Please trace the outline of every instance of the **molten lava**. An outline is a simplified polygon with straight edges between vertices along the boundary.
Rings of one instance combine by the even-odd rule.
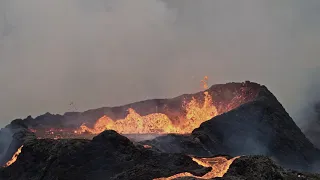
[[[212,170],[203,176],[195,176],[188,172],[181,173],[168,177],[164,177],[153,179],[156,180],[171,180],[182,177],[193,177],[203,179],[212,179],[218,177],[223,177],[224,175],[228,170],[233,161],[240,157],[235,157],[229,160],[224,157],[215,157],[213,158],[192,158],[193,161],[204,167],[210,167],[213,169]]]
[[[97,121],[93,129],[87,127],[87,126],[83,125],[79,128],[81,128],[80,132],[89,132],[93,134],[97,134],[107,129],[114,130],[122,134],[135,134],[158,133],[178,133],[177,129],[173,126],[171,120],[164,114],[159,113],[155,113],[144,116],[140,115],[130,108],[128,111],[129,112],[125,119],[122,119],[114,121],[110,118],[106,116],[104,116]]]
[[[80,134],[86,132],[93,134],[98,134],[105,130],[114,130],[122,134],[143,134],[152,133],[163,134],[167,133],[186,134],[191,133],[194,129],[199,127],[202,123],[218,115],[218,110],[213,104],[212,98],[206,90],[204,93],[204,102],[202,103],[193,97],[191,101],[185,104],[184,108],[186,112],[185,117],[180,118],[185,120],[178,124],[173,124],[167,115],[160,113],[154,113],[144,116],[142,116],[133,109],[129,108],[128,111],[128,115],[124,119],[114,120],[107,116],[104,116],[97,120],[93,128],[88,128],[85,124],[81,125],[79,130],[75,132]],[[205,89],[209,88],[207,82],[208,78],[209,77],[205,76],[204,80],[202,82]]]
[[[14,153],[14,154],[11,159],[12,160],[10,160],[3,166],[6,167],[7,167],[11,165],[16,161],[18,157],[21,152],[23,145]]]
[[[205,76],[203,80],[200,81],[203,83],[203,87],[205,90],[208,89],[208,76]]]
[[[199,127],[202,123],[218,115],[218,113],[217,108],[213,105],[212,101],[212,97],[207,93],[209,92],[204,92],[204,102],[201,106],[201,103],[197,101],[193,96],[192,100],[185,106],[186,114],[186,118],[185,116],[186,121],[184,121],[184,124],[181,124],[181,129],[183,129],[183,131],[178,132],[182,134],[185,133],[191,133],[194,129]]]

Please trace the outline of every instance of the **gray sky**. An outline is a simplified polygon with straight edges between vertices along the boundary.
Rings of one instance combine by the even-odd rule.
[[[13,119],[30,115],[38,115],[46,112],[61,113],[72,110],[69,102],[74,102],[79,111],[98,107],[119,105],[149,98],[171,97],[200,90],[200,81],[204,75],[208,75],[210,84],[249,80],[264,84],[274,93],[294,117],[308,99],[305,91],[311,87],[309,71],[319,72],[320,60],[320,0],[214,0],[89,0],[0,0],[0,126],[3,126]],[[317,79],[319,73],[312,77]],[[320,81],[312,81],[313,84]]]

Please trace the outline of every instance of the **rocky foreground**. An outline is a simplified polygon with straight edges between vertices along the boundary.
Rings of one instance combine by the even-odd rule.
[[[27,124],[36,120],[15,120],[4,129],[0,131],[0,164],[5,165],[21,146],[21,152],[15,162],[7,167],[0,168],[0,180],[64,180],[75,179],[79,180],[126,179],[158,180],[165,179],[224,179],[228,180],[275,179],[320,179],[320,175],[316,174],[320,169],[320,151],[309,141],[275,97],[266,87],[254,84],[252,89],[248,84],[239,83],[234,90],[234,92],[245,87],[249,98],[235,104],[233,110],[221,114],[203,123],[189,135],[176,135],[172,134],[161,136],[151,140],[134,142],[114,131],[105,131],[96,136],[92,140],[86,139],[38,139],[35,134],[29,131]],[[225,95],[221,99],[226,100],[227,94],[221,93]],[[300,172],[313,172],[313,174]],[[224,89],[220,87],[216,89]]]
[[[147,149],[142,146],[135,145],[127,138],[118,134],[114,131],[105,131],[91,140],[71,139],[67,140],[37,139],[29,140],[25,142],[17,161],[7,168],[1,169],[0,176],[2,179],[15,180],[24,180],[29,179],[40,180],[59,179],[63,180],[76,179],[143,179],[151,179],[158,177],[165,176],[185,171],[190,171],[198,175],[204,175],[208,170],[194,162],[187,155],[177,154],[162,153]]]
[[[169,153],[164,153],[151,148],[146,148],[141,144],[135,144],[125,137],[120,135],[114,131],[105,131],[92,139],[94,140],[68,139],[55,140],[47,139],[30,139],[25,142],[21,153],[18,157],[17,161],[7,168],[0,168],[0,178],[3,180],[50,180],[56,179],[63,180],[68,180],[72,179],[83,180],[92,179],[96,180],[109,179],[130,179],[134,180],[139,179],[152,179],[168,177],[181,173],[190,172],[195,177],[179,177],[176,179],[200,179],[212,170],[212,168],[199,165],[188,156],[183,154]],[[211,178],[214,179],[296,179],[320,179],[320,175],[296,172],[285,170],[277,165],[270,159],[264,156],[244,156],[234,160],[230,167],[226,167],[227,173],[221,178]]]

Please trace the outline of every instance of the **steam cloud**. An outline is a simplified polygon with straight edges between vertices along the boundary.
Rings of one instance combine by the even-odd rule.
[[[301,126],[307,121],[304,117],[299,116],[302,108],[310,101],[307,90],[318,91],[310,79],[310,69],[319,72],[320,60],[320,0],[285,0],[281,1],[273,0],[222,0],[218,1],[206,0],[93,0],[89,1],[85,0],[1,0],[0,8],[0,125],[3,126],[15,118],[41,114],[45,112],[62,113],[72,109],[69,104],[73,101],[78,111],[104,106],[113,106],[150,98],[170,97],[200,90],[199,79],[208,74],[210,84],[249,80],[265,84],[280,100]],[[316,73],[311,78],[318,78],[320,73]]]

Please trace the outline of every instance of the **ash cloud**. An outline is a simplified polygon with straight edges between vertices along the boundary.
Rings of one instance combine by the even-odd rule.
[[[208,74],[210,84],[249,80],[264,84],[275,94],[298,123],[303,124],[306,118],[301,118],[301,110],[306,104],[308,95],[304,96],[310,86],[309,69],[320,66],[320,10],[320,2],[316,0],[301,1],[297,0],[272,1],[262,0],[246,0],[239,2],[235,0],[222,0],[218,1],[204,0],[139,0],[135,1],[129,0],[53,0],[1,0],[0,5],[0,123],[3,126],[13,119],[30,115],[38,115],[46,112],[61,113],[75,109],[69,105],[73,101],[78,111],[104,106],[114,106],[150,98],[170,97],[200,90],[199,79]],[[320,75],[316,73],[312,78],[316,78]],[[315,93],[318,88],[311,88]]]

